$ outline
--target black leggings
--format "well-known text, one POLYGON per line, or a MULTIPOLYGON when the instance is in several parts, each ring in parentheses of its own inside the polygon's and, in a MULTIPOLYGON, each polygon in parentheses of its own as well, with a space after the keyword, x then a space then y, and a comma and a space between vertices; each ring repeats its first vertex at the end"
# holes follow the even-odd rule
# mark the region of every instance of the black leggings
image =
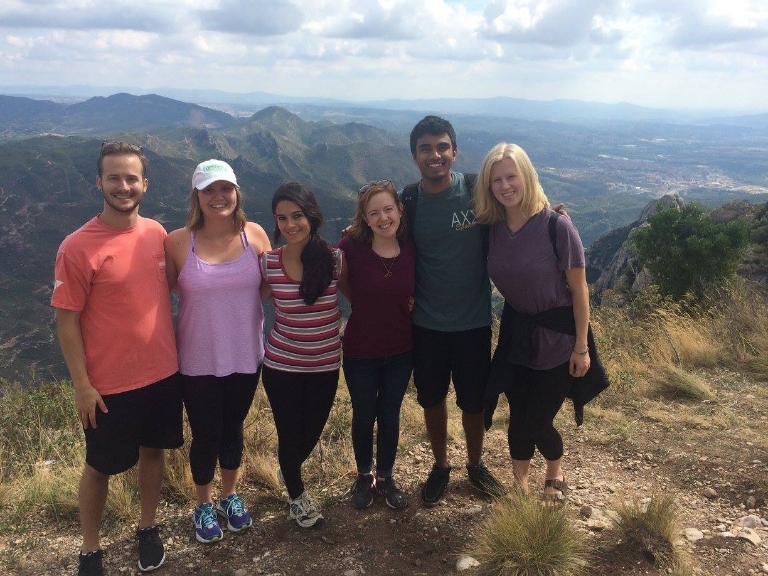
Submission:
POLYGON ((514 384, 505 393, 509 402, 510 418, 508 433, 509 450, 512 460, 531 460, 537 447, 546 460, 559 460, 563 454, 563 442, 560 434, 552 424, 571 387, 572 379, 569 373, 569 362, 548 370, 536 370, 516 365, 508 367, 514 372, 514 384))
POLYGON ((224 377, 208 376, 193 376, 181 375, 183 399, 192 433, 192 440, 190 450, 190 464, 194 484, 202 486, 212 483, 217 461, 222 469, 237 470, 241 464, 244 444, 243 424, 252 403, 259 379, 259 371, 254 374, 235 373, 224 377))
POLYGON ((304 486, 301 475, 301 466, 311 453, 318 441, 329 416, 338 386, 339 369, 328 372, 309 373, 303 372, 287 372, 264 367, 262 377, 263 385, 271 406, 278 437, 278 459, 289 496, 294 500, 304 492, 304 486))

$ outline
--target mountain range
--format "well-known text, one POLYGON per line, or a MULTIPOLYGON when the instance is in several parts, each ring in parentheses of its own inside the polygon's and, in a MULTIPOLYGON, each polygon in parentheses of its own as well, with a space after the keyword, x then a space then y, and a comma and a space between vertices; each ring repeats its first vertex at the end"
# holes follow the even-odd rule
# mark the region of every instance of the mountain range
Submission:
MULTIPOLYGON (((0 95, 0 375, 22 378, 29 369, 51 371, 58 376, 65 375, 55 339, 52 311, 48 305, 55 252, 64 236, 98 213, 102 204, 95 186, 96 160, 102 140, 125 140, 143 146, 148 158, 149 193, 142 204, 142 214, 159 220, 170 230, 184 225, 192 170, 201 159, 218 158, 231 162, 244 192, 247 215, 271 232, 270 198, 275 187, 286 180, 300 180, 318 195, 327 223, 323 234, 333 242, 350 217, 357 188, 366 181, 389 177, 398 187, 419 178, 408 148, 408 132, 425 111, 364 108, 354 105, 294 104, 289 107, 266 106, 245 117, 153 94, 137 96, 121 93, 68 103, 0 95)), ((713 205, 740 199, 764 203, 768 189, 767 131, 754 126, 722 126, 598 120, 561 122, 458 113, 450 116, 458 135, 457 171, 475 171, 486 151, 501 139, 520 143, 532 157, 551 201, 565 203, 587 247, 605 234, 634 222, 649 201, 669 192, 713 205)))

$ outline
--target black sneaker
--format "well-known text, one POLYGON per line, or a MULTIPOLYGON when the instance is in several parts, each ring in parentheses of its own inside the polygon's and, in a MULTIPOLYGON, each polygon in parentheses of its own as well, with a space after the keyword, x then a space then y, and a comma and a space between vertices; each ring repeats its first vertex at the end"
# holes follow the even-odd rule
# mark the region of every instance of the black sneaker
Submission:
POLYGON ((406 495, 396 484, 392 476, 385 478, 377 478, 375 485, 376 492, 384 498, 387 506, 392 509, 402 509, 406 508, 408 504, 406 495))
POLYGON ((421 497, 423 505, 427 507, 432 507, 438 504, 442 498, 449 481, 449 477, 451 470, 450 466, 444 467, 440 467, 435 464, 432 469, 422 489, 421 497))
POLYGON ((79 561, 78 576, 103 576, 104 573, 102 560, 103 558, 103 549, 98 549, 98 550, 84 554, 80 551, 79 556, 79 561))
POLYGON ((364 474, 358 473, 357 478, 351 489, 352 493, 352 502, 354 507, 358 509, 363 509, 368 507, 373 503, 374 477, 372 473, 364 474))
POLYGON ((142 529, 137 529, 138 550, 139 554, 138 567, 143 572, 151 571, 160 567, 163 563, 165 559, 165 552, 162 540, 159 533, 160 528, 156 525, 142 529))
POLYGON ((506 489, 491 473, 482 461, 477 465, 473 466, 467 465, 467 470, 470 483, 478 490, 491 497, 503 497, 506 493, 506 489))

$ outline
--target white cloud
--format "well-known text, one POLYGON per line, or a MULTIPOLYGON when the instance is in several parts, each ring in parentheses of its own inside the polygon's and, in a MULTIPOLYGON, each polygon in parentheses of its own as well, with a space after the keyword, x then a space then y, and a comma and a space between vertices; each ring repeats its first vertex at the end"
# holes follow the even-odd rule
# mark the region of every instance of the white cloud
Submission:
POLYGON ((210 30, 228 33, 238 33, 259 36, 268 36, 285 34, 296 30, 300 27, 303 17, 302 13, 295 3, 288 0, 222 0, 216 9, 203 9, 198 12, 200 20, 200 27, 204 30, 210 30))
POLYGON ((161 0, 150 5, 119 0, 106 4, 88 0, 7 0, 0 5, 0 86, 16 84, 64 85, 85 84, 136 86, 136 92, 164 86, 186 87, 204 77, 211 88, 242 92, 258 90, 290 95, 309 95, 353 99, 514 96, 540 99, 573 98, 611 102, 626 101, 664 107, 748 107, 766 110, 768 38, 768 5, 762 0, 376 0, 161 0))

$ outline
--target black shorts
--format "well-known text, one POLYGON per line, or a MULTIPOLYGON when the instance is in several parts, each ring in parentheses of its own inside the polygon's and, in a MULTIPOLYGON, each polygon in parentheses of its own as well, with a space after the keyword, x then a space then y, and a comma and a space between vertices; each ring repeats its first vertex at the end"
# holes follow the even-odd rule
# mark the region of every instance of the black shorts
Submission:
POLYGON ((109 412, 104 413, 96 406, 96 418, 97 428, 88 427, 85 431, 87 464, 102 474, 115 475, 132 468, 138 462, 140 446, 152 448, 179 448, 183 443, 183 414, 181 390, 178 373, 152 384, 132 391, 102 396, 109 412))
POLYGON ((431 408, 440 404, 447 396, 450 382, 453 382, 459 408, 469 414, 480 414, 483 410, 483 398, 490 368, 491 358, 491 326, 456 332, 446 332, 432 330, 414 325, 414 383, 417 390, 417 399, 422 408, 431 408))

